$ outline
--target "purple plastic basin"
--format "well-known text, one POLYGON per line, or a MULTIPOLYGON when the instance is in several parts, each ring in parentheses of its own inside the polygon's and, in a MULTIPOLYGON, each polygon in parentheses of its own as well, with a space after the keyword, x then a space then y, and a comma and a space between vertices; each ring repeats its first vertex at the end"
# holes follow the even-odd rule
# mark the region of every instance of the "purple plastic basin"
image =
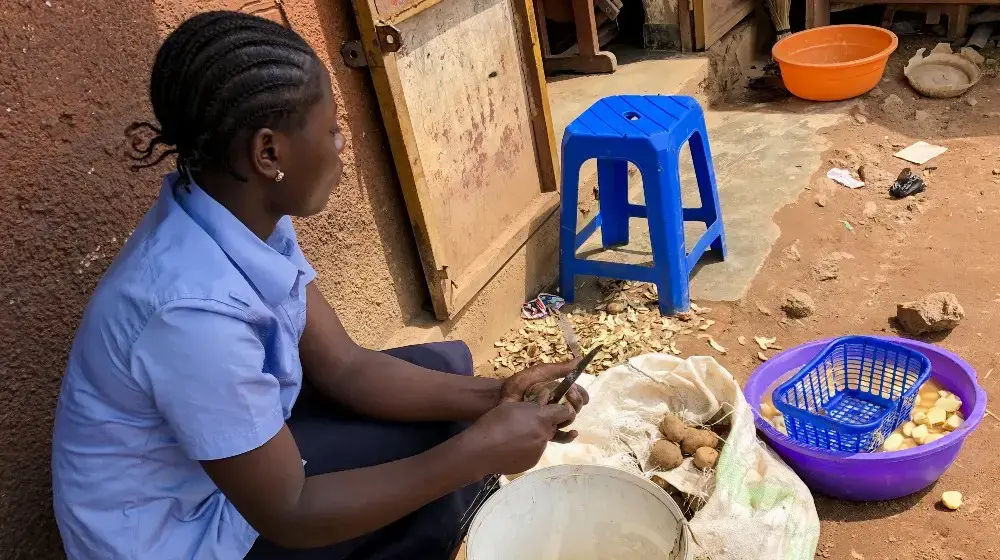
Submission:
POLYGON ((887 453, 847 453, 825 452, 804 447, 780 433, 760 416, 760 404, 765 392, 784 374, 805 364, 825 347, 829 340, 814 341, 785 351, 763 363, 751 376, 743 391, 755 414, 757 427, 768 443, 800 477, 810 489, 831 497, 855 501, 877 501, 895 499, 917 492, 934 483, 950 466, 956 458, 965 440, 984 418, 986 407, 986 393, 978 386, 975 370, 961 358, 939 347, 920 342, 891 337, 880 337, 920 351, 930 360, 933 379, 960 398, 963 404, 961 411, 967 417, 963 427, 932 443, 907 450, 887 453))

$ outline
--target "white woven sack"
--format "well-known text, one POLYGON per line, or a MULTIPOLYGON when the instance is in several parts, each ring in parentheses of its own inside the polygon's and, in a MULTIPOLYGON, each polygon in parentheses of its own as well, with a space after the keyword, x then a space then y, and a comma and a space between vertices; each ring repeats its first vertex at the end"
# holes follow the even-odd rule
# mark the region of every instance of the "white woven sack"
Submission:
POLYGON ((697 560, 813 560, 821 529, 811 493, 797 475, 756 437, 753 413, 733 376, 711 357, 692 357, 685 360, 665 354, 647 354, 581 381, 589 390, 592 402, 578 416, 573 426, 581 436, 571 445, 550 444, 537 468, 559 464, 598 464, 618 467, 646 476, 659 475, 676 488, 705 503, 690 522, 697 560), (652 442, 659 438, 658 423, 670 411, 693 423, 731 422, 732 427, 714 472, 704 473, 693 467, 690 457, 678 468, 665 472, 644 471, 652 442))

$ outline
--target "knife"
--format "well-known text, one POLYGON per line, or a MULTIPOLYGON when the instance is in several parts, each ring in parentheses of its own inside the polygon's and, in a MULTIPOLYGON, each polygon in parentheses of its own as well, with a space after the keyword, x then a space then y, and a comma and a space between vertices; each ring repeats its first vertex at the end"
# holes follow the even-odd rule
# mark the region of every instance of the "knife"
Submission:
POLYGON ((565 396, 576 381, 590 363, 603 348, 603 345, 598 345, 584 356, 573 371, 563 379, 553 392, 551 396, 548 404, 557 404, 562 403, 565 396))

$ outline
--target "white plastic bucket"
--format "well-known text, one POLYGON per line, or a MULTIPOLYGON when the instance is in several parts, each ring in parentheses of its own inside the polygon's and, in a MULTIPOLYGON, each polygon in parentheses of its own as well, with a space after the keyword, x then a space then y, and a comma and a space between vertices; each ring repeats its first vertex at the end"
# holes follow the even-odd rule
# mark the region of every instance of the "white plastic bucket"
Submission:
POLYGON ((527 473, 496 492, 483 506, 476 516, 468 532, 467 560, 692 560, 689 529, 677 504, 656 485, 634 474, 609 467, 561 465, 527 473))

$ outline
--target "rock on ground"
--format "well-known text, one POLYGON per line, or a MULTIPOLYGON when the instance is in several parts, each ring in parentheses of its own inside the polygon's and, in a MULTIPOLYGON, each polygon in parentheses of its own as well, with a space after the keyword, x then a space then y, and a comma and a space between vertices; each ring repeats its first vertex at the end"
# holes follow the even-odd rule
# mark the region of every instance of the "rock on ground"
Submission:
POLYGON ((955 328, 965 316, 964 310, 954 294, 946 292, 937 292, 926 296, 916 301, 898 304, 896 318, 901 328, 907 333, 913 335, 947 331, 955 328))
POLYGON ((896 116, 905 116, 907 113, 907 109, 905 104, 899 96, 895 94, 890 94, 881 102, 881 109, 888 114, 896 116))
POLYGON ((872 201, 867 201, 863 209, 863 214, 866 218, 871 219, 875 218, 878 212, 878 209, 876 203, 872 201))
POLYGON ((785 298, 781 305, 782 309, 790 318, 799 319, 813 315, 815 312, 815 304, 813 300, 807 293, 796 290, 788 290, 785 295, 785 298))
POLYGON ((839 264, 837 259, 831 256, 828 256, 815 263, 812 268, 813 274, 818 281, 826 281, 836 279, 839 275, 839 264))
POLYGON ((801 260, 801 255, 799 250, 797 246, 798 241, 797 240, 789 246, 785 248, 782 252, 783 257, 789 260, 793 261, 797 261, 801 260))

